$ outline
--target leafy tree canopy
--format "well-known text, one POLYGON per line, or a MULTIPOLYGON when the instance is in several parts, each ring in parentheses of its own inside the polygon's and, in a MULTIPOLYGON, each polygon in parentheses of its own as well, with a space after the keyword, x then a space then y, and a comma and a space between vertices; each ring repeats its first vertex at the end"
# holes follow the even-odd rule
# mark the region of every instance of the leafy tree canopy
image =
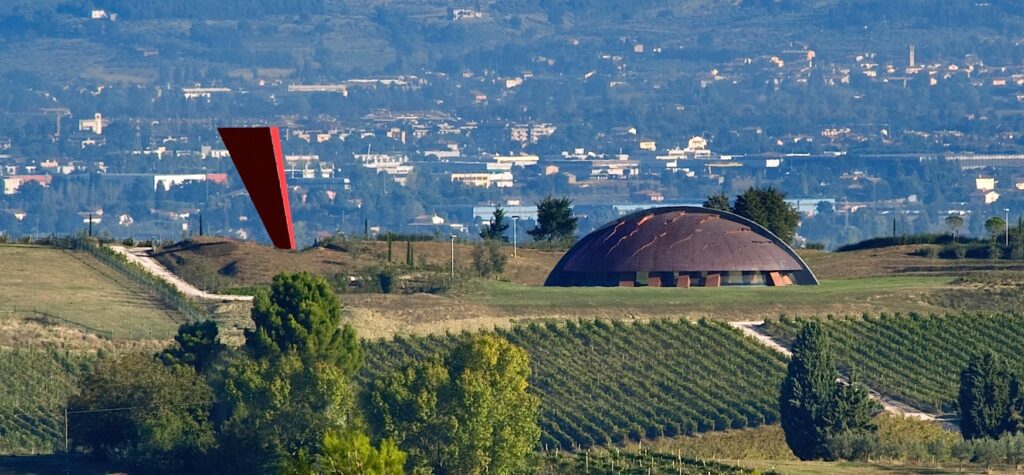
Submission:
POLYGON ((221 430, 221 452, 216 459, 232 465, 223 469, 237 473, 264 473, 283 467, 299 452, 315 453, 329 430, 350 430, 354 424, 354 392, 350 379, 340 368, 327 362, 305 363, 297 355, 287 355, 280 358, 252 360, 243 358, 227 369, 223 384, 223 392, 232 412, 221 430))
POLYGON ((174 338, 176 345, 166 349, 158 355, 162 362, 169 365, 178 364, 190 366, 200 373, 205 373, 227 347, 219 341, 219 331, 216 321, 210 320, 201 322, 187 323, 180 326, 177 334, 174 338))
POLYGON ((69 433, 75 444, 89 447, 94 453, 128 469, 161 473, 193 473, 201 456, 215 444, 213 430, 208 420, 214 398, 212 389, 190 368, 182 365, 165 366, 152 356, 140 354, 129 354, 121 357, 101 359, 94 371, 86 376, 80 385, 81 392, 69 401, 69 433))
POLYGON ((539 399, 527 391, 530 373, 529 356, 524 350, 499 337, 483 335, 455 348, 444 362, 437 360, 414 364, 393 374, 374 387, 371 398, 371 423, 383 436, 394 438, 403 449, 409 452, 409 468, 442 474, 519 473, 525 468, 526 458, 539 441, 540 431, 537 421, 539 399))

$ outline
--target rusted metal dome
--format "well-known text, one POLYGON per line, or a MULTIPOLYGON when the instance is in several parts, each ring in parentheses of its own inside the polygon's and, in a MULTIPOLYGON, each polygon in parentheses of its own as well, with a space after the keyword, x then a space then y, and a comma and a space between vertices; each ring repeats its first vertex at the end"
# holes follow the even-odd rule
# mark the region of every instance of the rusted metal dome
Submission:
POLYGON ((747 219, 729 212, 706 208, 686 206, 655 208, 637 212, 614 221, 585 236, 567 252, 549 275, 545 286, 628 286, 639 285, 688 287, 692 286, 817 284, 817 280, 806 264, 789 246, 763 227, 747 219))

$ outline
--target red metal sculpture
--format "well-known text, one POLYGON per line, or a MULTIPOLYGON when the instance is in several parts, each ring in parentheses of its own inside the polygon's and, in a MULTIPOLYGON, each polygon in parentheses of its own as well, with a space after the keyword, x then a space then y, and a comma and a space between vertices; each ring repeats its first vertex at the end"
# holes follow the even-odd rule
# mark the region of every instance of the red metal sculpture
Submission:
POLYGON ((278 127, 256 127, 254 128, 217 128, 223 141, 275 247, 282 249, 295 249, 296 245, 292 220, 278 127))

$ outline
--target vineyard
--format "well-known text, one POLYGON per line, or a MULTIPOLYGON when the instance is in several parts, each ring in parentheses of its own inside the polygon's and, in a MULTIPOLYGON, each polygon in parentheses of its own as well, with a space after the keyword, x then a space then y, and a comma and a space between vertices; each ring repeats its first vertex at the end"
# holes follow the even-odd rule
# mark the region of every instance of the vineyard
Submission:
POLYGON ((48 453, 64 450, 64 434, 63 409, 76 384, 77 376, 81 374, 87 361, 82 357, 56 350, 17 349, 0 351, 0 373, 5 375, 4 385, 0 385, 0 455, 18 455, 48 453))
POLYGON ((741 474, 756 473, 748 470, 711 461, 697 460, 664 453, 645 451, 635 451, 604 450, 573 453, 555 452, 546 452, 538 456, 539 460, 534 463, 531 472, 545 475, 584 474, 593 475, 632 474, 636 475, 663 474, 698 475, 741 474))
MULTIPOLYGON (((829 317, 823 320, 831 340, 837 363, 845 370, 855 369, 860 379, 878 391, 900 398, 928 411, 954 411, 960 372, 966 365, 971 354, 983 350, 991 350, 1010 362, 1019 362, 1024 350, 1024 318, 1016 315, 951 314, 946 315, 881 315, 843 318, 829 317)), ((804 321, 800 319, 780 318, 766 321, 761 330, 785 341, 793 340, 804 321)))
MULTIPOLYGON (((778 388, 785 371, 785 358, 722 323, 659 320, 648 323, 589 321, 524 325, 496 332, 529 352, 533 369, 531 387, 541 398, 542 448, 576 449, 650 438, 756 426, 778 420, 778 388)), ((366 342, 367 366, 360 377, 366 382, 408 361, 417 360, 452 347, 467 334, 425 337, 405 336, 389 341, 366 342)))

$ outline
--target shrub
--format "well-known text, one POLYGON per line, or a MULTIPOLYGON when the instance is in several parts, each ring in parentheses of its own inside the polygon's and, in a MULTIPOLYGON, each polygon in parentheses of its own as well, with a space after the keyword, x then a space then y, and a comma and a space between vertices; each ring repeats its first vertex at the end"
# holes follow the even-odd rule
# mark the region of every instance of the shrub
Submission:
POLYGON ((394 273, 389 269, 382 269, 377 275, 378 280, 381 292, 387 294, 392 293, 393 289, 394 273))
POLYGON ((475 246, 472 252, 473 266, 479 276, 486 278, 503 273, 508 258, 501 245, 499 240, 486 239, 475 246))
MULTIPOLYGON (((904 245, 927 244, 954 244, 951 235, 945 234, 916 234, 914 235, 891 237, 878 237, 869 239, 855 243, 842 246, 835 251, 838 252, 845 252, 858 250, 882 248, 887 247, 904 245)), ((979 240, 960 237, 956 243, 977 243, 982 242, 979 240)))
POLYGON ((994 260, 1000 259, 1002 257, 1003 253, 1001 246, 993 242, 987 248, 987 252, 986 254, 989 259, 994 260))
POLYGON ((966 258, 967 251, 966 246, 961 244, 957 244, 953 246, 953 252, 956 259, 961 260, 966 258))

